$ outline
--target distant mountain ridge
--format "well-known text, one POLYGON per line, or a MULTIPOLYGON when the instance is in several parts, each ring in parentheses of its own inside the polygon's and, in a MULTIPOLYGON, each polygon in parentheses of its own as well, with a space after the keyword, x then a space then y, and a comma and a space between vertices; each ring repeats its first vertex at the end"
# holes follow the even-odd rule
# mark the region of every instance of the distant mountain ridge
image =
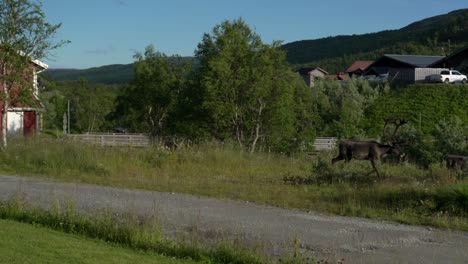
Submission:
MULTIPOLYGON (((318 66, 332 73, 343 71, 356 60, 374 60, 385 53, 398 54, 443 55, 447 55, 459 48, 468 46, 468 9, 460 9, 449 13, 432 17, 417 21, 397 30, 387 30, 379 32, 356 35, 343 35, 312 40, 304 40, 287 43, 281 47, 287 52, 287 60, 296 68, 304 66, 318 66)), ((90 81, 109 84, 128 83, 133 79, 134 63, 130 64, 117 64, 81 70, 63 69, 50 69, 44 73, 58 80, 76 80, 83 78, 90 81)), ((190 56, 185 58, 192 59, 190 56)))
POLYGON ((130 82, 133 78, 134 72, 134 63, 129 64, 116 64, 90 68, 88 69, 49 69, 44 72, 44 74, 50 76, 54 79, 59 81, 70 80, 72 81, 82 79, 86 79, 93 82, 108 84, 117 84, 126 83, 130 82))

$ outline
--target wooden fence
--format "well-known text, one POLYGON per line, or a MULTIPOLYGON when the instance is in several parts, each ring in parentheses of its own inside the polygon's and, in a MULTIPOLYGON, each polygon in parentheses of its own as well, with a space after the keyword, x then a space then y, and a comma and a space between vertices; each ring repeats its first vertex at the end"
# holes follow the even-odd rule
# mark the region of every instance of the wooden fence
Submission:
POLYGON ((338 140, 336 137, 317 137, 314 144, 314 147, 316 151, 331 150, 335 147, 338 140))
MULTIPOLYGON (((71 134, 67 136, 73 140, 104 146, 118 146, 141 147, 148 147, 151 143, 150 139, 147 135, 143 134, 137 134, 101 133, 88 133, 84 134, 71 134)), ((314 147, 316 151, 331 150, 336 147, 337 137, 319 137, 315 139, 314 147)))
POLYGON ((74 140, 83 142, 93 144, 104 146, 118 146, 141 147, 146 147, 150 145, 150 140, 148 136, 144 134, 125 134, 111 133, 107 134, 101 133, 87 133, 85 134, 71 134, 67 136, 73 140, 74 140))

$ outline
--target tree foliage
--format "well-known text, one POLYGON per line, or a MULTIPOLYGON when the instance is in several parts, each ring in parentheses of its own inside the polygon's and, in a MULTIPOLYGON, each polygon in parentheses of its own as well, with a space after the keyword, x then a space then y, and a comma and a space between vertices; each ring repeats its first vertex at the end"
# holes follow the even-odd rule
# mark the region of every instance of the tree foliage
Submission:
POLYGON ((329 81, 329 80, 317 82, 313 89, 314 93, 314 104, 315 104, 322 123, 318 129, 318 133, 323 136, 337 136, 341 138, 365 138, 367 134, 363 123, 366 111, 380 95, 384 91, 387 89, 386 84, 380 85, 375 84, 372 86, 366 81, 352 79, 348 82, 329 81))
POLYGON ((45 107, 44 116, 44 128, 50 130, 56 131, 60 134, 63 129, 64 122, 63 117, 68 111, 68 102, 70 102, 70 128, 72 133, 93 132, 102 132, 111 130, 113 124, 106 119, 109 114, 114 108, 114 103, 121 87, 114 85, 107 85, 90 82, 84 79, 76 81, 55 81, 44 75, 41 79, 41 85, 45 88, 40 92, 41 100, 45 107))
POLYGON ((311 105, 299 104, 295 106, 294 101, 298 93, 306 100, 311 97, 311 93, 304 93, 305 84, 298 81, 298 77, 291 72, 285 60, 285 53, 279 49, 280 43, 276 42, 270 45, 263 43, 261 39, 242 19, 231 21, 225 21, 215 27, 211 34, 205 34, 195 53, 200 62, 198 83, 204 96, 203 101, 203 107, 209 117, 213 135, 222 140, 232 139, 242 146, 254 151, 260 141, 266 146, 278 149, 288 148, 292 141, 300 142, 306 139, 310 139, 313 134, 312 129, 306 132, 303 124, 298 124, 300 119, 308 119, 311 105))
POLYGON ((179 93, 184 87, 188 70, 188 65, 180 60, 169 59, 166 55, 155 50, 153 46, 148 46, 143 54, 139 53, 135 55, 136 60, 135 69, 135 77, 132 83, 125 88, 123 94, 118 97, 115 111, 111 114, 111 118, 117 122, 128 127, 133 131, 146 132, 154 137, 166 135, 170 133, 170 129, 168 120, 171 120, 176 111, 179 93))

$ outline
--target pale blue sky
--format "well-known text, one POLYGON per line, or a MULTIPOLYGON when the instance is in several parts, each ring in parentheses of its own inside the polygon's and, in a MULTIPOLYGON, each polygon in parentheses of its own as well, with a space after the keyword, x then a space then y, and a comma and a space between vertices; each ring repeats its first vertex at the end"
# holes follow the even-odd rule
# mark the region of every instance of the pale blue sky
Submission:
POLYGON ((123 64, 132 62, 135 51, 143 51, 146 46, 153 44, 159 50, 169 55, 177 54, 191 57, 204 32, 210 32, 215 25, 227 19, 231 20, 241 17, 268 43, 274 40, 281 40, 285 43, 299 40, 320 38, 330 36, 368 33, 389 29, 397 29, 415 21, 435 15, 444 14, 457 9, 468 8, 468 0, 393 0, 389 1, 371 0, 328 0, 324 1, 304 0, 279 1, 273 0, 172 0, 168 1, 156 0, 43 0, 43 9, 49 22, 63 24, 58 33, 58 38, 70 40, 72 43, 54 51, 54 57, 43 60, 52 68, 86 68, 111 64, 123 64))

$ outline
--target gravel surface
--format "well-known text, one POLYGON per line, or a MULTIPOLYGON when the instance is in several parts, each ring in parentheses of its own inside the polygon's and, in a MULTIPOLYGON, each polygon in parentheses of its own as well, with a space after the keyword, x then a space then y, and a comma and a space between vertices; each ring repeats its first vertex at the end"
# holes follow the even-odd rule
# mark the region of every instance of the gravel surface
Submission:
POLYGON ((285 209, 249 203, 200 197, 190 195, 112 188, 86 184, 57 183, 39 179, 10 176, 0 176, 0 199, 6 200, 15 195, 23 195, 31 204, 49 209, 55 201, 73 202, 79 211, 94 211, 104 209, 130 212, 142 215, 157 215, 167 233, 175 233, 187 230, 195 230, 204 236, 228 239, 238 239, 267 249, 270 254, 279 255, 292 251, 296 236, 300 241, 300 249, 304 254, 335 263, 342 260, 346 263, 468 263, 468 232, 440 230, 427 227, 414 226, 349 217, 330 216, 317 213, 285 209))

